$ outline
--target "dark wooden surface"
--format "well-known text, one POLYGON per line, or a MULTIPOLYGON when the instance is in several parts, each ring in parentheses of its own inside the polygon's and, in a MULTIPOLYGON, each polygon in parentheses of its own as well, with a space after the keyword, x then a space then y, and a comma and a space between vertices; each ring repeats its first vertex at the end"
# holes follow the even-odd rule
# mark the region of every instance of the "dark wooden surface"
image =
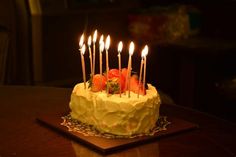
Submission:
MULTIPOLYGON (((35 119, 40 115, 45 114, 52 114, 65 113, 68 109, 68 105, 70 98, 71 89, 54 88, 46 87, 32 87, 0 86, 0 157, 11 156, 55 156, 60 157, 65 156, 76 157, 89 156, 96 157, 105 156, 95 151, 65 137, 49 129, 38 124, 35 119)), ((171 136, 146 144, 116 152, 112 154, 106 155, 111 157, 122 156, 149 156, 154 157, 185 156, 195 157, 203 156, 236 157, 236 135, 236 125, 218 118, 199 112, 178 106, 174 105, 161 105, 161 114, 172 116, 187 120, 194 123, 199 124, 199 129, 171 136)))

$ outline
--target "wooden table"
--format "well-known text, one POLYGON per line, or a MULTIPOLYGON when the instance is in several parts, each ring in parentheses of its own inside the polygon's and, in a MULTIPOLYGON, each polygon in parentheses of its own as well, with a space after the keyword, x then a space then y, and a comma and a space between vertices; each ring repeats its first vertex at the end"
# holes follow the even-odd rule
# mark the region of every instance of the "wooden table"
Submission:
MULTIPOLYGON (((50 87, 10 86, 0 86, 0 157, 16 156, 33 157, 39 156, 74 157, 91 156, 96 157, 105 156, 84 146, 49 129, 40 125, 35 121, 36 117, 42 114, 52 114, 69 111, 68 105, 70 98, 71 89, 55 88, 50 87)), ((136 156, 161 157, 178 156, 199 157, 209 156, 220 157, 236 157, 236 124, 193 110, 174 105, 169 105, 163 104, 161 107, 161 114, 164 115, 173 116, 199 124, 200 128, 195 130, 190 131, 162 138, 153 142, 141 145, 106 155, 112 157, 121 156, 138 157, 136 156)))

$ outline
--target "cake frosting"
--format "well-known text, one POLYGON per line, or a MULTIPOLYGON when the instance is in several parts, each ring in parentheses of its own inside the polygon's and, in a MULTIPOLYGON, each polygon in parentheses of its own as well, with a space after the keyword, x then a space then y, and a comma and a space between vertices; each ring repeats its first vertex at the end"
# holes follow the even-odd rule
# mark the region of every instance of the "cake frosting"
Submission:
POLYGON ((98 130, 101 132, 114 134, 115 135, 132 135, 137 134, 148 133, 155 126, 159 116, 160 97, 155 87, 149 84, 145 95, 140 95, 137 98, 137 94, 131 91, 130 98, 123 93, 121 97, 117 94, 112 94, 108 96, 105 90, 97 92, 93 92, 88 88, 84 89, 84 83, 78 83, 74 88, 71 95, 70 106, 72 118, 76 119, 83 123, 94 126, 98 130))

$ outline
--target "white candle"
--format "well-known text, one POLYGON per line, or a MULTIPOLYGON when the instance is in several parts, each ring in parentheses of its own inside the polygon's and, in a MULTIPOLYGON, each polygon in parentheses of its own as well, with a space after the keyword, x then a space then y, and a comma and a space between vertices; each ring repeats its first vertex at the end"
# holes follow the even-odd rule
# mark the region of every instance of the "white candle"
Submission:
POLYGON ((138 97, 139 99, 140 89, 142 78, 142 74, 144 61, 145 51, 145 49, 143 49, 141 55, 141 62, 140 67, 140 71, 139 75, 140 73, 139 78, 138 91, 138 97))
POLYGON ((82 47, 80 50, 81 54, 80 52, 81 56, 82 70, 83 74, 84 88, 85 90, 86 88, 86 77, 85 66, 84 59, 84 55, 86 48, 84 43, 82 47))
POLYGON ((102 52, 104 51, 104 47, 103 34, 100 38, 99 45, 99 51, 100 61, 99 66, 100 64, 100 75, 102 75, 102 52))
MULTIPOLYGON (((106 78, 108 82, 108 78, 109 64, 108 51, 110 44, 110 36, 108 35, 106 39, 105 45, 106 55, 106 78)), ((109 87, 107 84, 107 94, 110 94, 108 93, 109 91, 109 87)))
POLYGON ((145 90, 146 76, 146 61, 147 63, 146 59, 147 61, 146 57, 148 53, 148 48, 147 44, 144 48, 144 68, 143 81, 143 90, 145 90))
POLYGON ((109 64, 108 51, 110 44, 110 36, 108 35, 106 39, 105 45, 106 55, 106 70, 109 71, 109 64))
POLYGON ((121 52, 123 47, 123 43, 120 41, 118 45, 118 56, 119 70, 119 81, 120 79, 119 84, 119 88, 120 98, 121 96, 121 52))
POLYGON ((95 44, 97 39, 97 31, 96 29, 93 35, 93 72, 92 76, 94 76, 95 72, 95 62, 96 52, 96 48, 95 44))
POLYGON ((129 48, 129 54, 128 69, 128 96, 130 99, 130 80, 131 76, 132 64, 132 57, 134 50, 134 44, 135 43, 131 42, 129 48))
POLYGON ((90 76, 92 79, 93 68, 92 57, 91 48, 91 44, 92 40, 91 36, 89 36, 87 44, 88 44, 89 53, 90 63, 90 72, 91 70, 90 76))
MULTIPOLYGON (((100 54, 99 52, 100 56, 100 75, 102 75, 102 53, 104 50, 104 42, 102 41, 101 40, 99 46, 99 50, 100 54)), ((100 77, 100 86, 102 87, 102 77, 100 77)), ((101 87, 101 92, 102 90, 102 89, 101 87)))

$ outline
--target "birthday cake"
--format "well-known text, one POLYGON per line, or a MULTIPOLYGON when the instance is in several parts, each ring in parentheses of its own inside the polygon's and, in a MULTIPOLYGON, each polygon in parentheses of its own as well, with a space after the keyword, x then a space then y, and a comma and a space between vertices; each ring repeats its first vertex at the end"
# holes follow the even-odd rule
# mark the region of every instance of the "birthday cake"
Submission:
MULTIPOLYGON (((146 56, 148 52, 148 48, 147 46, 143 49, 140 67, 140 73, 139 77, 131 74, 132 64, 132 55, 134 51, 134 43, 130 42, 129 57, 128 68, 121 69, 120 55, 123 45, 121 41, 118 47, 119 69, 109 69, 108 52, 110 36, 108 36, 105 44, 104 44, 102 35, 99 42, 100 46, 99 48, 100 62, 100 74, 95 74, 95 49, 93 51, 93 57, 90 49, 91 41, 91 37, 89 37, 88 44, 90 58, 91 78, 89 81, 86 80, 84 58, 85 46, 83 43, 83 34, 79 43, 80 47, 83 76, 84 83, 78 83, 73 89, 69 106, 71 110, 70 117, 80 123, 90 126, 99 132, 102 133, 120 136, 127 136, 147 134, 156 126, 159 116, 159 111, 161 100, 156 88, 150 84, 145 84, 146 76, 146 56), (106 52, 106 69, 105 73, 102 73, 102 52, 105 46, 106 52), (142 76, 142 70, 144 71, 142 76)), ((95 41, 93 38, 94 48, 95 48, 95 41)))
MULTIPOLYGON (((72 92, 70 104, 69 104, 71 111, 71 117, 78 120, 83 123, 94 126, 98 130, 101 132, 110 133, 116 135, 126 135, 141 134, 148 133, 155 126, 159 116, 160 98, 158 93, 155 87, 148 83, 148 89, 141 89, 139 97, 137 96, 138 90, 138 83, 136 75, 131 77, 131 85, 130 98, 127 93, 122 92, 121 98, 119 94, 113 94, 115 92, 113 88, 109 91, 113 93, 111 93, 107 96, 106 90, 100 90, 105 88, 105 77, 97 75, 95 75, 91 89, 88 88, 84 89, 84 84, 80 83, 75 86, 72 92), (100 86, 100 77, 104 80, 100 86)), ((118 77, 108 78, 111 80, 118 77)), ((110 72, 115 70, 111 70, 110 72)))

